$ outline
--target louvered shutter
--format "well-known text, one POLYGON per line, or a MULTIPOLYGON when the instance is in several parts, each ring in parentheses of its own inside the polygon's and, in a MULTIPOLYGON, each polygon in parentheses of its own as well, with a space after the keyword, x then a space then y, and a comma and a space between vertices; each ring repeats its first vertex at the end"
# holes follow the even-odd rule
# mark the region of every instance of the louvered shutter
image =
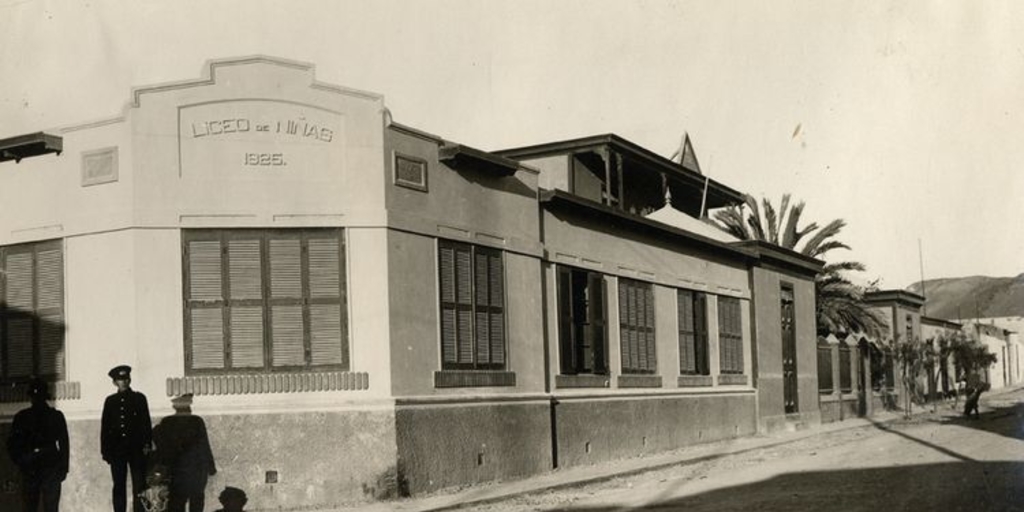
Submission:
POLYGON ((603 277, 597 273, 587 273, 588 313, 587 320, 591 326, 592 344, 594 348, 594 360, 591 366, 592 372, 602 374, 607 370, 608 365, 606 308, 605 301, 605 285, 603 277))
POLYGON ((472 281, 471 254, 470 247, 458 244, 455 248, 455 267, 457 314, 457 362, 461 365, 473 364, 473 336, 472 281))
POLYGON ((231 352, 231 364, 233 368, 262 368, 264 364, 264 330, 263 307, 258 306, 232 306, 230 310, 231 352))
POLYGON ((572 300, 571 270, 560 266, 557 271, 558 279, 557 285, 559 325, 560 365, 562 374, 576 374, 578 369, 574 354, 573 312, 574 308, 572 300))
POLYGON ((228 241, 228 255, 230 298, 233 300, 262 299, 262 284, 261 239, 233 239, 228 241))
POLYGON ((629 309, 629 294, 627 289, 628 285, 624 279, 619 279, 618 284, 619 315, 620 333, 620 352, 621 366, 623 370, 632 368, 632 361, 630 349, 629 309))
POLYGON ((728 302, 724 299, 720 299, 718 308, 720 339, 720 352, 721 364, 720 366, 722 371, 730 371, 733 366, 732 357, 732 345, 728 330, 728 302))
POLYGON ((310 363, 317 366, 324 365, 342 365, 346 363, 346 352, 344 344, 343 316, 341 303, 342 289, 342 250, 340 238, 335 236, 328 238, 309 238, 307 242, 308 264, 308 284, 310 304, 308 308, 310 340, 310 363))
POLYGON ((189 306, 188 317, 191 363, 191 369, 219 369, 225 367, 224 313, 222 244, 219 239, 199 239, 187 241, 189 306))
POLYGON ((644 369, 653 373, 657 367, 657 356, 655 330, 655 316, 653 287, 650 283, 643 286, 644 308, 644 331, 646 339, 646 353, 647 357, 644 369))
POLYGON ((475 303, 474 307, 475 323, 475 341, 476 363, 481 364, 486 364, 490 362, 490 329, 489 325, 490 313, 488 306, 490 295, 490 280, 488 276, 488 257, 486 251, 477 251, 473 262, 474 268, 473 285, 475 289, 475 303))
POLYGON ((456 323, 457 309, 456 302, 455 251, 454 247, 446 244, 439 244, 439 276, 441 312, 441 333, 442 365, 449 365, 457 363, 457 332, 456 323))
POLYGON ((33 324, 34 304, 33 281, 33 254, 30 247, 23 246, 16 249, 9 249, 5 256, 5 271, 6 275, 5 300, 7 309, 6 338, 7 343, 5 367, 6 375, 12 378, 27 377, 33 373, 33 324))
POLYGON ((694 322, 694 296, 692 292, 679 290, 677 294, 677 316, 679 324, 680 364, 680 369, 681 373, 697 373, 697 363, 694 322))
POLYGON ((707 305, 706 295, 703 293, 694 293, 693 323, 694 329, 694 342, 695 372, 699 374, 706 375, 710 373, 709 363, 708 334, 707 305))
POLYGON ((504 269, 502 252, 496 251, 490 251, 486 255, 488 270, 489 308, 488 335, 490 347, 490 362, 499 367, 504 367, 506 359, 504 300, 504 269))
POLYGON ((62 248, 59 242, 40 245, 36 255, 36 301, 35 312, 37 325, 38 349, 38 373, 43 376, 60 377, 64 372, 63 263, 62 248))
POLYGON ((305 362, 305 333, 302 301, 302 253, 301 240, 296 237, 279 237, 273 236, 268 240, 269 252, 268 263, 270 267, 270 315, 271 357, 273 366, 278 367, 303 366, 305 362))

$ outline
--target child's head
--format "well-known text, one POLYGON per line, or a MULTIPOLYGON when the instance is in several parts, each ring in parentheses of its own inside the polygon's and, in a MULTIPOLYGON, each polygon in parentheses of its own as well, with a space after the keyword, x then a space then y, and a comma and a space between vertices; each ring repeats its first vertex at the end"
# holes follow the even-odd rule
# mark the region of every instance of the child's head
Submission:
POLYGON ((247 497, 244 491, 237 488, 228 486, 220 493, 219 498, 225 512, 241 512, 246 504, 247 502, 247 497))
POLYGON ((161 464, 155 464, 150 469, 146 477, 146 482, 148 487, 153 487, 167 484, 167 470, 165 466, 161 464))

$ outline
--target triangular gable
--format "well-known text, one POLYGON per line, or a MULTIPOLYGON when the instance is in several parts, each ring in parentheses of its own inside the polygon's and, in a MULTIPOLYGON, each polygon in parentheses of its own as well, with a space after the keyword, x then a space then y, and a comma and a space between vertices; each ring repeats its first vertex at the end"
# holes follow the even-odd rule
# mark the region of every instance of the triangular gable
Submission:
POLYGON ((679 148, 672 156, 671 159, 677 163, 688 169, 702 174, 702 172, 690 139, 688 133, 685 132, 679 148))

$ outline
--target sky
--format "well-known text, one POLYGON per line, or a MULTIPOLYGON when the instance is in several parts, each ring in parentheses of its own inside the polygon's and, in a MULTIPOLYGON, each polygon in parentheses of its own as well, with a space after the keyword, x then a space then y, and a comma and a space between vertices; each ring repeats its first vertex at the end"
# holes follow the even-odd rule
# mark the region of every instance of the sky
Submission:
POLYGON ((129 100, 132 87, 199 78, 208 59, 262 54, 313 63, 320 81, 382 94, 395 121, 480 149, 494 150, 612 132, 667 157, 677 148, 684 132, 689 134, 705 174, 738 190, 777 203, 785 192, 807 204, 802 219, 823 224, 840 217, 848 223, 839 237, 853 249, 831 253, 827 260, 857 260, 869 266, 856 280, 878 280, 882 288, 903 288, 923 277, 1014 276, 1024 272, 1024 178, 1018 169, 1024 157, 1024 45, 1024 2, 654 1, 517 1, 443 0, 350 2, 336 1, 84 1, 0 0, 0 138, 113 117, 129 100))

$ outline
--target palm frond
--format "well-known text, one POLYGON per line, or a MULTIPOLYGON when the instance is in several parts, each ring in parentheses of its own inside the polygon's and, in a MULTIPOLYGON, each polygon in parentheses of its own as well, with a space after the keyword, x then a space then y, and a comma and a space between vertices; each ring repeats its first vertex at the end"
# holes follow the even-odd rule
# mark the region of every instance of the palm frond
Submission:
POLYGON ((823 253, 818 250, 819 246, 827 240, 837 235, 846 224, 843 219, 834 219, 811 236, 803 247, 800 252, 806 255, 813 256, 819 255, 823 253))
POLYGON ((715 225, 720 229, 741 240, 751 240, 751 235, 747 228, 743 219, 743 213, 741 209, 735 206, 730 206, 724 209, 717 210, 714 214, 715 225))
POLYGON ((774 244, 778 244, 778 228, 776 211, 767 198, 762 200, 765 213, 765 218, 768 234, 767 241, 774 244))
MULTIPOLYGON (((798 225, 805 203, 801 200, 789 210, 786 222, 785 228, 782 235, 781 246, 790 249, 794 249, 800 238, 806 234, 801 232, 798 225)), ((813 226, 816 230, 816 225, 813 226)))
POLYGON ((766 240, 765 233, 759 207, 757 201, 752 196, 746 195, 746 201, 747 205, 751 210, 747 217, 747 224, 750 228, 752 237, 757 240, 766 240))

